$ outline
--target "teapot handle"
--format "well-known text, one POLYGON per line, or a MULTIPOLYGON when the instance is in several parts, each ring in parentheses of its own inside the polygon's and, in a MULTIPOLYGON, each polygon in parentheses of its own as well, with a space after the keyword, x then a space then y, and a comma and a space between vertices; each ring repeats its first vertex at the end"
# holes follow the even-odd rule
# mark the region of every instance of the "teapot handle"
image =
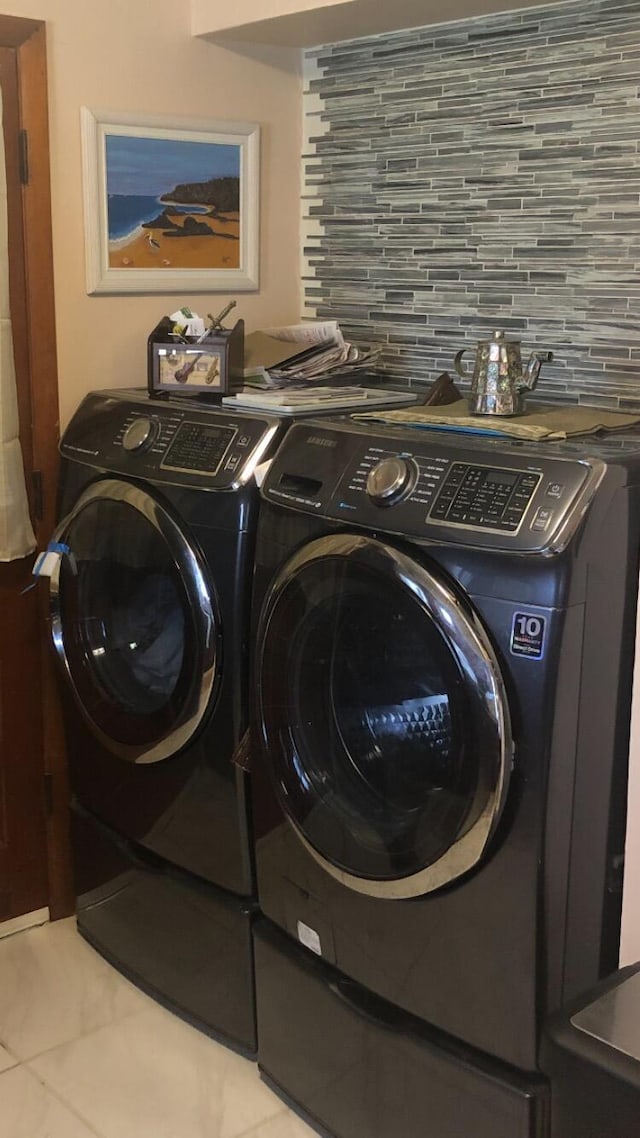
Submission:
POLYGON ((455 354, 454 361, 454 366, 459 376, 463 379, 470 379, 470 373, 465 370, 461 363, 463 354, 467 349, 462 349, 455 354))
POLYGON ((532 352, 524 372, 517 386, 517 390, 521 392, 533 390, 536 387, 542 363, 553 361, 553 352, 549 351, 544 351, 536 352, 532 352))

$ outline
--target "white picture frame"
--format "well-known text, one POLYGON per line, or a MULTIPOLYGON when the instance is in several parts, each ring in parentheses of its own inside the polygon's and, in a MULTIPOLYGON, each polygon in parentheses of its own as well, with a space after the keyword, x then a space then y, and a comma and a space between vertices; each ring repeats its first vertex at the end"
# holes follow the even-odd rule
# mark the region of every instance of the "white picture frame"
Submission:
POLYGON ((254 123, 142 115, 81 108, 81 123, 86 275, 88 294, 201 293, 251 291, 259 288, 259 203, 260 127, 254 123))

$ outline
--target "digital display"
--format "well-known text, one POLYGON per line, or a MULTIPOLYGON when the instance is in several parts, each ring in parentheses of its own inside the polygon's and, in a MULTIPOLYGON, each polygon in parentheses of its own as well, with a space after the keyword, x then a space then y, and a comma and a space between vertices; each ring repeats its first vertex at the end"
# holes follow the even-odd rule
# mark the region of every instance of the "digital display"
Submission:
POLYGON ((506 471, 489 471, 486 476, 486 480, 497 484, 512 485, 518 480, 518 474, 506 471))
POLYGON ((216 473, 225 455, 237 432, 234 428, 191 422, 187 422, 181 424, 165 455, 162 464, 163 468, 201 471, 210 474, 216 473))

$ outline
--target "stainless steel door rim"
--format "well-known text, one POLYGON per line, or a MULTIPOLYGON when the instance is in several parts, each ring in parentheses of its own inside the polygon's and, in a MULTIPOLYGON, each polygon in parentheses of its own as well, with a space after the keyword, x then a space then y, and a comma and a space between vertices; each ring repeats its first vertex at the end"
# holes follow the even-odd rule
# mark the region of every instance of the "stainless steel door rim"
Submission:
POLYGON ((477 717, 481 717, 490 746, 481 756, 484 797, 472 822, 435 862, 408 876, 382 880, 357 875, 335 865, 309 841, 280 798, 288 820, 308 852, 331 876, 354 891, 379 898, 410 898, 425 894, 450 883, 479 863, 494 833, 506 802, 513 756, 513 746, 507 696, 499 665, 489 638, 481 622, 470 606, 465 605, 445 582, 412 557, 397 549, 365 536, 348 534, 324 536, 311 542, 291 558, 279 572, 270 590, 260 623, 257 651, 257 692, 266 757, 269 762, 261 684, 270 625, 281 599, 305 568, 327 559, 348 559, 370 569, 377 569, 409 592, 425 614, 438 628, 462 675, 477 717))
POLYGON ((121 480, 105 478, 90 485, 81 495, 70 512, 58 526, 52 540, 63 544, 75 520, 91 504, 103 501, 123 503, 137 512, 155 529, 166 545, 179 574, 198 632, 202 662, 200 678, 191 697, 183 706, 172 730, 144 749, 117 742, 101 729, 91 716, 78 693, 65 646, 60 593, 60 561, 56 566, 50 580, 50 608, 53 643, 69 684, 80 709, 92 730, 109 750, 134 763, 155 763, 173 755, 187 743, 199 725, 209 705, 217 673, 218 625, 214 600, 200 557, 178 525, 164 507, 149 493, 138 486, 121 480))

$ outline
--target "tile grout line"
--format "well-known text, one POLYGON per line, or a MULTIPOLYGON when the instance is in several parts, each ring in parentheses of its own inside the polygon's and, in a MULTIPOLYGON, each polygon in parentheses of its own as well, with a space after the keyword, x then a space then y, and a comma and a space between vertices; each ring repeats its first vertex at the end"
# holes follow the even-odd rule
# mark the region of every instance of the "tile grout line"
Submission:
POLYGON ((43 1090, 46 1095, 60 1103, 68 1111, 85 1126, 90 1133, 98 1138, 108 1138, 102 1132, 97 1130, 74 1106, 68 1102, 35 1071, 30 1068, 28 1062, 17 1062, 16 1065, 0 1073, 0 1080, 3 1074, 8 1074, 20 1069, 27 1072, 29 1076, 35 1080, 43 1090))
POLYGON ((309 1125, 292 1110, 280 1102, 280 1108, 276 1113, 267 1117, 257 1124, 252 1126, 248 1130, 244 1130, 233 1137, 236 1138, 251 1138, 251 1135, 258 1134, 261 1128, 267 1124, 281 1118, 285 1118, 292 1116, 313 1132, 309 1125))
MULTIPOLYGON (((71 1037, 60 1041, 31 1055, 19 1058, 17 1062, 24 1065, 28 1065, 60 1048, 88 1039, 99 1032, 116 1026, 133 1017, 147 1013, 152 1009, 142 1008, 126 1012, 114 1019, 79 1032, 71 1037)), ((13 1054, 5 1044, 5 1049, 13 1054)))

